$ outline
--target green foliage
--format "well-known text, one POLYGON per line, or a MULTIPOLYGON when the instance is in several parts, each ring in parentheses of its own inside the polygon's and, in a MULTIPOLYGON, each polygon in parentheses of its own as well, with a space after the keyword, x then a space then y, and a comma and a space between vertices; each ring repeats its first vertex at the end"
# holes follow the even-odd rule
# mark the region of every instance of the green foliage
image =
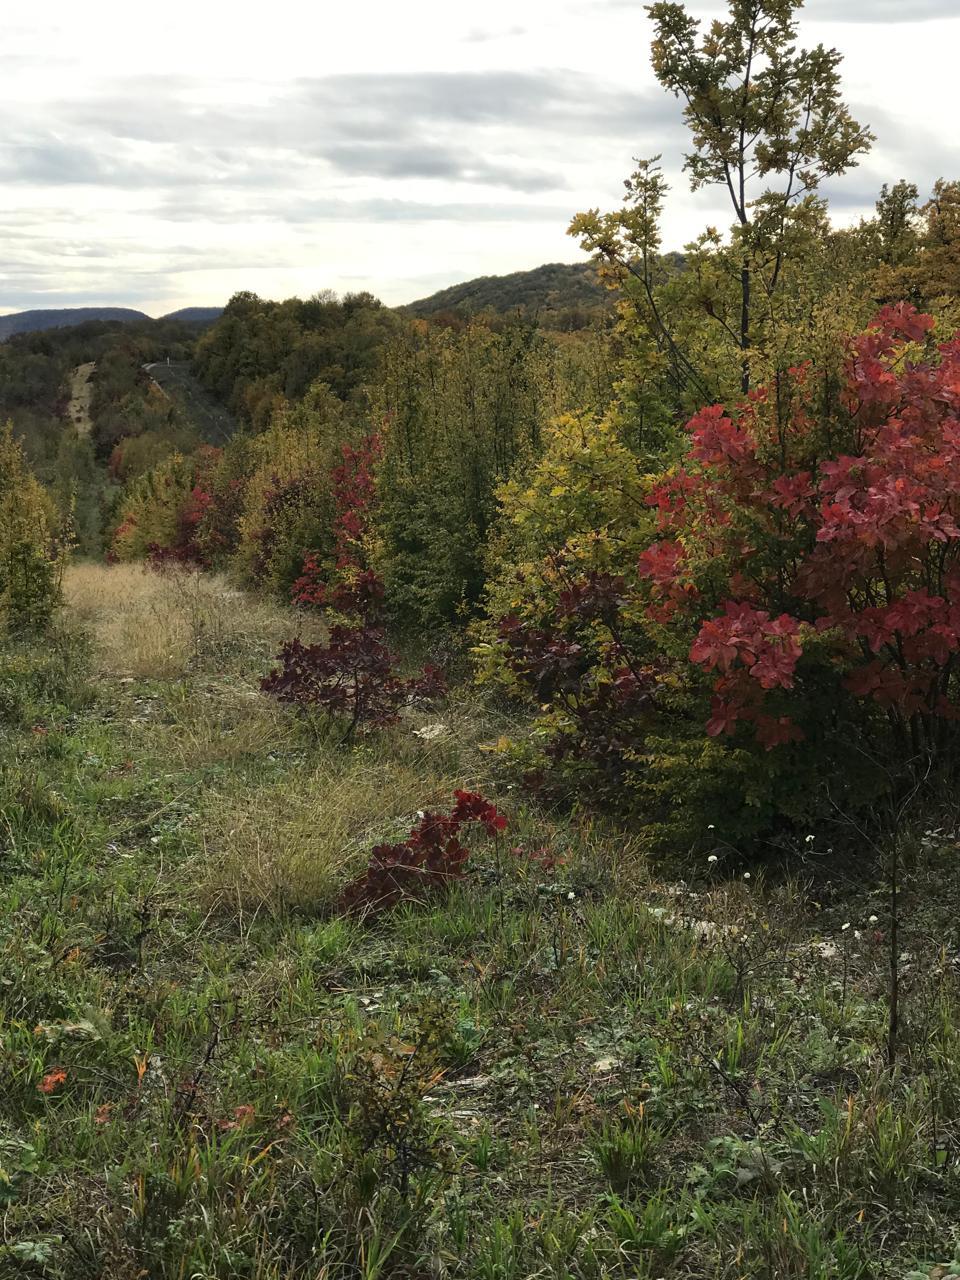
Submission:
MULTIPOLYGON (((539 457, 498 489, 499 511, 488 542, 486 613, 495 619, 514 611, 527 621, 540 620, 567 581, 594 571, 620 573, 635 561, 654 520, 644 502, 650 483, 644 460, 626 444, 621 420, 614 413, 598 419, 589 413, 561 414, 545 425, 539 457)), ((490 628, 480 623, 479 632, 485 636, 490 628)))
POLYGON ((854 120, 840 96, 839 52, 818 46, 810 50, 797 50, 796 0, 730 0, 728 21, 716 20, 698 44, 699 24, 679 3, 655 3, 648 8, 656 30, 652 48, 653 69, 662 86, 684 100, 684 118, 692 134, 693 149, 684 159, 693 189, 717 184, 728 191, 737 220, 728 250, 717 248, 718 265, 738 279, 739 313, 725 326, 740 348, 743 367, 741 388, 745 393, 751 385, 749 351, 764 347, 764 329, 770 322, 763 310, 777 294, 785 262, 799 257, 822 223, 823 210, 815 195, 823 179, 845 173, 869 147, 874 137, 854 120), (763 185, 757 195, 749 187, 754 178, 763 185))
POLYGON ((297 402, 315 382, 325 383, 344 402, 356 397, 374 374, 381 347, 399 325, 396 316, 369 293, 347 294, 341 301, 329 292, 304 300, 294 298, 280 303, 266 301, 248 292, 233 297, 219 320, 198 341, 194 364, 202 381, 243 421, 262 431, 280 407, 297 402))
POLYGON ((207 494, 208 477, 220 458, 218 451, 204 447, 188 457, 175 453, 134 482, 124 495, 111 544, 111 555, 118 560, 145 559, 156 554, 166 552, 183 561, 203 562, 203 554, 195 536, 207 494))
MULTIPOLYGON (((247 474, 243 482, 236 551, 231 563, 240 580, 289 601, 292 585, 302 574, 305 556, 311 552, 325 558, 333 548, 335 508, 331 475, 340 458, 341 445, 352 436, 342 403, 323 383, 316 384, 296 406, 277 413, 268 429, 240 446, 247 474)), ((228 449, 226 466, 236 450, 228 449)))
POLYGON ((756 364, 782 344, 784 330, 803 323, 821 292, 807 287, 806 270, 828 236, 825 205, 817 193, 823 179, 845 173, 869 147, 873 136, 853 119, 840 97, 839 53, 820 47, 797 50, 796 0, 731 1, 727 20, 715 20, 705 32, 681 3, 657 3, 647 7, 654 25, 653 68, 662 86, 682 100, 694 147, 684 158, 693 189, 716 184, 728 192, 736 221, 726 241, 711 227, 689 248, 676 290, 658 289, 653 270, 660 241, 659 225, 666 187, 655 159, 643 161, 628 181, 624 209, 602 216, 597 209, 577 216, 570 228, 586 249, 599 255, 613 281, 625 285, 624 315, 643 336, 644 362, 660 362, 670 400, 679 412, 692 411, 691 396, 702 401, 726 398, 737 385, 744 394, 757 379, 756 364))
POLYGON ((89 703, 89 645, 86 638, 74 628, 56 626, 45 635, 40 647, 29 634, 15 638, 6 637, 0 653, 0 728, 28 729, 40 722, 51 707, 75 712, 89 703))
POLYGON ((502 276, 488 276, 451 286, 401 308, 406 313, 419 319, 432 319, 451 326, 464 325, 473 317, 481 316, 495 329, 498 323, 521 317, 549 329, 572 331, 587 327, 611 308, 612 300, 598 279, 594 265, 585 263, 563 264, 556 263, 502 276))
POLYGON ((377 403, 383 415, 383 456, 378 471, 378 510, 375 532, 375 561, 386 583, 388 604, 405 626, 448 627, 462 611, 475 607, 484 586, 483 551, 496 508, 496 487, 516 468, 532 459, 540 448, 544 426, 555 406, 566 398, 565 354, 534 329, 518 325, 498 336, 476 324, 460 335, 423 326, 387 350, 382 388, 377 403))
POLYGON ((640 1104, 637 1108, 627 1106, 621 1115, 601 1126, 593 1142, 593 1149, 599 1166, 614 1192, 621 1195, 644 1185, 652 1173, 651 1164, 664 1144, 667 1134, 648 1119, 644 1105, 640 1104))
POLYGON ((0 632, 41 631, 48 628, 60 599, 60 570, 62 551, 53 544, 51 526, 51 506, 39 484, 27 468, 22 449, 13 436, 12 425, 8 424, 0 433, 0 632))

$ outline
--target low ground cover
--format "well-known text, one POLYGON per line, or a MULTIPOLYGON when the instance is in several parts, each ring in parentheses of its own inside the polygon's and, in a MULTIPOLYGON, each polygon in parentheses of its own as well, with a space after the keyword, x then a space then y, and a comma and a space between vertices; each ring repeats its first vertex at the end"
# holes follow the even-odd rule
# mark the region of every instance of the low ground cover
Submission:
POLYGON ((647 863, 639 836, 586 817, 534 808, 487 747, 510 729, 508 709, 456 690, 442 710, 419 711, 347 748, 258 691, 279 641, 306 624, 290 611, 240 597, 218 578, 79 565, 68 572, 59 629, 41 645, 9 642, 0 659, 0 1274, 81 1280, 91 1277, 343 1277, 588 1278, 945 1276, 960 1239, 960 1089, 956 831, 949 814, 902 827, 901 1022, 895 1064, 888 1065, 889 907, 881 857, 865 846, 860 863, 819 870, 820 833, 791 865, 762 872, 705 839, 683 877, 647 863), (447 892, 366 917, 338 910, 338 898, 378 844, 404 841, 422 810, 449 810, 460 787, 494 800, 509 826, 472 841, 466 875, 447 892))

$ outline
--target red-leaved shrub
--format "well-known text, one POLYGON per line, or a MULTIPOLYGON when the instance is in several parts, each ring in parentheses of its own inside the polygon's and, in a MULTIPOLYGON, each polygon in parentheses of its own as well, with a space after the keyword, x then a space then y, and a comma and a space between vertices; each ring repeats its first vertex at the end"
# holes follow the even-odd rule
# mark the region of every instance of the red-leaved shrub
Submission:
POLYGON ((651 492, 662 536, 641 558, 640 574, 646 580, 648 617, 676 629, 695 626, 689 660, 714 678, 708 735, 733 735, 747 724, 765 749, 802 741, 810 730, 809 683, 833 672, 837 695, 873 703, 881 710, 899 753, 928 758, 953 741, 960 712, 960 336, 929 350, 932 319, 903 304, 883 309, 870 329, 852 342, 836 407, 824 413, 821 381, 808 366, 793 370, 775 386, 757 390, 733 417, 714 405, 691 420, 689 462, 651 492))
POLYGON ((365 873, 345 888, 339 900, 341 911, 366 914, 392 907, 402 900, 421 901, 442 891, 453 881, 463 876, 470 850, 460 839, 462 828, 468 824, 476 824, 489 836, 496 837, 508 827, 507 819, 499 813, 494 805, 479 794, 459 790, 454 793, 455 804, 449 815, 424 813, 406 839, 401 843, 377 845, 372 851, 369 865, 365 873))
POLYGON ((960 715, 960 335, 936 345, 932 319, 903 304, 884 308, 867 332, 852 340, 837 369, 791 368, 731 408, 709 405, 689 421, 686 457, 650 484, 647 499, 655 535, 616 578, 595 574, 578 582, 562 562, 551 565, 551 581, 570 578, 565 589, 544 593, 536 626, 509 616, 499 626, 500 662, 529 689, 541 707, 539 782, 611 783, 602 800, 642 808, 645 820, 679 832, 675 817, 686 810, 682 837, 718 824, 734 838, 779 835, 786 827, 878 802, 881 796, 912 785, 934 765, 955 763, 960 715))
POLYGON ((389 650, 381 617, 384 592, 382 580, 366 563, 364 539, 374 494, 373 467, 379 454, 379 439, 372 435, 357 449, 344 445, 342 463, 333 471, 335 560, 326 570, 321 558, 312 552, 305 557, 303 575, 293 584, 294 601, 326 610, 340 619, 331 625, 327 643, 305 646, 297 638, 286 643, 279 654, 280 668, 261 681, 261 689, 283 702, 317 709, 345 724, 343 740, 349 740, 358 730, 383 727, 397 720, 402 706, 434 702, 446 692, 445 680, 437 668, 427 666, 415 677, 405 678, 399 674, 397 657, 389 650))
POLYGON ((286 642, 279 655, 280 667, 262 680, 261 690, 283 702, 305 708, 314 708, 345 723, 343 741, 351 738, 357 730, 380 728, 395 722, 402 706, 432 703, 447 691, 442 674, 435 668, 427 666, 415 677, 404 679, 397 674, 397 660, 386 645, 382 629, 362 624, 354 626, 336 624, 331 627, 327 643, 305 646, 297 639, 286 642))

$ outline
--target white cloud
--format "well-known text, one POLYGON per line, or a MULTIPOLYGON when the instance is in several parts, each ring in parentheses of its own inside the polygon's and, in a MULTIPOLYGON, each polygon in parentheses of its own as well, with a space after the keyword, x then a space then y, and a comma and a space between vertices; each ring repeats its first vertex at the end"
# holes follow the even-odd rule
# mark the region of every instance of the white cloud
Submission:
MULTIPOLYGON (((295 0, 236 0, 229 9, 197 0, 170 0, 148 11, 122 0, 48 0, 7 20, 0 62, 0 177, 6 194, 0 220, 0 311, 43 302, 133 301, 148 309, 220 301, 240 287, 272 295, 363 287, 397 303, 459 279, 578 257, 564 226, 579 208, 615 205, 633 156, 662 152, 672 187, 664 239, 679 248, 705 224, 728 221, 720 192, 689 193, 681 169, 685 138, 678 104, 656 86, 648 64, 649 24, 636 0, 485 0, 484 7, 431 0, 367 0, 353 7, 295 0)), ((858 171, 833 186, 836 216, 852 220, 869 207, 881 183, 906 175, 925 188, 949 165, 951 131, 955 0, 809 0, 801 16, 803 42, 836 44, 846 55, 845 82, 857 112, 880 135, 877 149, 858 171)))

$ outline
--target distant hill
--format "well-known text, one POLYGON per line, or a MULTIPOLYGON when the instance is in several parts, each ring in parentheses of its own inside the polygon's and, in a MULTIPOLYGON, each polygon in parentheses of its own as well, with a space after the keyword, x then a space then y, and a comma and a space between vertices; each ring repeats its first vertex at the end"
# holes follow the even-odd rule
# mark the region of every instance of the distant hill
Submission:
POLYGON ((186 307, 160 317, 164 320, 177 321, 192 325, 208 326, 214 324, 223 313, 224 307, 186 307))
MULTIPOLYGON (((119 307, 79 307, 53 310, 31 310, 0 317, 0 343, 17 334, 74 326, 93 321, 108 321, 128 323, 139 322, 151 322, 153 318, 138 310, 119 307)), ((186 307, 159 318, 195 326, 206 326, 214 324, 222 313, 223 307, 186 307)))
POLYGON ((140 311, 118 307, 80 307, 52 310, 31 310, 0 317, 0 343, 17 334, 71 326, 91 321, 115 321, 126 322, 143 321, 151 319, 140 311))
POLYGON ((610 306, 611 294, 600 282, 593 263, 584 262, 571 264, 554 263, 502 276, 486 276, 453 286, 399 308, 404 313, 420 318, 429 318, 445 312, 464 315, 487 311, 503 314, 518 310, 526 313, 557 312, 610 306))

